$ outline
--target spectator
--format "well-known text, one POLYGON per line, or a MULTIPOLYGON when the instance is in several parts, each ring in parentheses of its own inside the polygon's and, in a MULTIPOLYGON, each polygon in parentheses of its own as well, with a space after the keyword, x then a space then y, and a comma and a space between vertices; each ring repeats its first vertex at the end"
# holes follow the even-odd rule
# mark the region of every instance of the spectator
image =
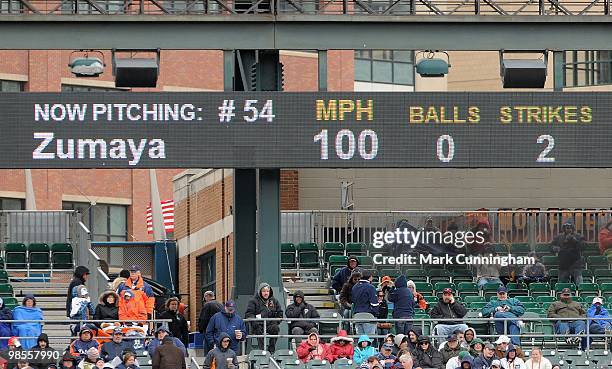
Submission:
POLYGON ((407 352, 411 354, 411 352, 408 347, 409 336, 399 333, 401 334, 397 334, 394 338, 394 354, 399 357, 403 353, 407 352))
MULTIPOLYGON (((119 302, 119 297, 117 293, 109 290, 102 293, 99 298, 99 302, 95 309, 94 315, 94 319, 96 320, 115 321, 119 320, 119 310, 118 306, 119 302)), ((96 326, 101 327, 103 323, 96 323, 96 326)))
POLYGON ((297 349, 298 358, 305 364, 311 360, 326 360, 329 355, 329 350, 328 346, 324 343, 320 342, 319 335, 315 332, 310 332, 306 340, 303 340, 297 349))
POLYGON ((208 352, 203 365, 203 369, 238 369, 237 355, 230 347, 231 339, 227 333, 221 333, 220 338, 220 344, 208 352))
POLYGON ((118 309, 118 315, 120 320, 134 322, 141 325, 145 324, 144 321, 148 319, 147 308, 143 299, 137 295, 135 291, 128 289, 123 289, 120 293, 120 297, 118 309))
POLYGON ((454 331, 459 330, 464 331, 468 329, 467 325, 463 323, 461 319, 467 314, 467 310, 463 304, 455 300, 452 289, 450 288, 444 288, 442 298, 440 298, 436 306, 432 308, 429 314, 432 319, 458 319, 456 320, 438 322, 434 328, 434 331, 437 336, 445 337, 451 335, 454 331))
POLYGON ((382 369, 382 367, 379 362, 377 357, 375 356, 370 356, 372 357, 368 357, 365 361, 363 361, 359 367, 359 369, 382 369))
POLYGON ((472 328, 468 327, 464 332, 464 339, 465 347, 469 349, 470 346, 474 338, 475 340, 476 336, 477 338, 475 330, 472 328))
POLYGON ((73 291, 74 287, 81 285, 85 285, 88 278, 90 274, 90 272, 88 268, 84 266, 77 266, 74 272, 74 276, 68 287, 66 305, 66 316, 70 318, 70 314, 72 307, 73 291))
POLYGON ((186 369, 186 365, 184 353, 178 347, 174 345, 174 342, 171 337, 164 337, 161 345, 157 347, 152 357, 152 369, 186 369))
POLYGON ((418 341, 418 337, 422 334, 420 329, 419 329, 412 327, 414 328, 410 330, 408 334, 408 338, 407 347, 409 351, 412 355, 413 357, 416 356, 416 351, 419 347, 418 341))
POLYGON ((589 320, 589 330, 591 334, 604 334, 608 331, 612 331, 612 320, 607 309, 603 305, 603 301, 601 297, 594 297, 592 301, 592 305, 587 312, 587 318, 602 318, 597 320, 589 320))
MULTIPOLYGON (((33 294, 26 294, 22 302, 22 306, 17 306, 13 311, 13 319, 17 321, 21 320, 32 321, 32 320, 41 321, 41 323, 33 322, 14 322, 12 325, 12 332, 14 336, 21 337, 38 337, 42 332, 42 322, 44 318, 43 312, 40 308, 36 307, 36 300, 33 294)), ((36 345, 36 338, 22 338, 21 343, 24 350, 28 350, 36 345)))
MULTIPOLYGON (((213 291, 206 291, 203 296, 204 302, 198 320, 198 331, 203 335, 205 335, 208 324, 214 314, 223 310, 223 305, 215 300, 215 295, 213 291)), ((207 339, 203 339, 205 353, 208 353, 213 347, 208 345, 207 339)))
POLYGON ((518 356, 517 348, 512 345, 509 345, 505 357, 501 359, 501 367, 504 369, 526 369, 525 364, 522 358, 518 356))
POLYGON ((496 354, 497 358, 501 360, 507 356, 507 352, 511 347, 517 352, 517 356, 524 359, 524 355, 522 351, 519 347, 516 347, 511 344, 511 340, 508 336, 502 335, 493 343, 496 345, 496 354))
POLYGON ((139 368, 136 363, 136 355, 132 352, 127 352, 123 354, 122 361, 115 369, 139 369, 139 368))
MULTIPOLYGON (((500 278, 501 272, 501 267, 499 264, 489 263, 483 263, 476 265, 477 282, 479 287, 482 287, 487 284, 494 284, 492 283, 503 284, 500 278)), ((488 253, 493 257, 497 254, 492 248, 488 247, 483 254, 488 253)))
MULTIPOLYGON (((355 314, 361 314, 361 317, 354 316, 357 318, 362 319, 370 319, 374 320, 378 313, 378 308, 379 304, 375 287, 371 284, 372 278, 371 272, 367 270, 363 271, 361 280, 352 288, 353 310, 355 314)), ((355 324, 357 328, 357 334, 365 334, 374 335, 376 332, 377 323, 359 322, 355 324)))
POLYGON ((91 320, 94 315, 94 309, 89 296, 87 288, 83 284, 78 286, 74 287, 72 294, 73 294, 73 298, 71 304, 70 319, 80 321, 72 325, 71 326, 71 330, 73 335, 77 335, 81 328, 85 323, 81 321, 86 320, 91 320))
POLYGON ((17 337, 10 337, 7 342, 8 348, 2 351, 0 357, 6 358, 7 364, 7 368, 11 369, 17 366, 17 358, 26 354, 21 344, 21 343, 17 337))
POLYGON ((377 355, 377 351, 372 345, 372 340, 366 335, 360 335, 357 345, 354 350, 353 360, 356 365, 360 365, 370 357, 377 355))
POLYGON ((479 231, 483 241, 478 242, 478 237, 475 238, 474 242, 470 244, 468 250, 470 254, 475 255, 482 254, 486 252, 490 247, 492 241, 491 232, 491 227, 489 222, 487 218, 483 218, 478 220, 477 225, 470 230, 476 235, 479 231))
POLYGON ((551 362, 547 358, 543 357, 542 352, 540 348, 533 348, 529 359, 525 363, 526 369, 552 369, 553 367, 551 362))
POLYGON ((225 332, 230 336, 231 340, 230 348, 237 353, 239 352, 238 342, 247 339, 247 330, 242 318, 235 313, 235 304, 231 299, 225 303, 224 310, 217 313, 212 317, 207 327, 206 335, 206 339, 210 347, 219 343, 220 333, 225 332))
POLYGON ((33 358, 36 359, 35 363, 29 365, 34 369, 47 369, 49 363, 54 362, 53 358, 53 354, 56 350, 49 346, 49 340, 47 334, 41 333, 37 340, 37 345, 30 349, 33 353, 33 358))
POLYGON ((569 320, 557 321, 554 324, 556 334, 567 337, 566 342, 569 344, 577 344, 581 343, 581 347, 586 348, 586 337, 582 338, 581 337, 586 331, 586 323, 584 319, 586 318, 586 312, 580 303, 572 301, 570 288, 565 288, 561 290, 560 300, 553 303, 548 307, 547 318, 574 318, 579 320, 567 321, 569 320), (575 336, 570 337, 571 333, 575 336))
POLYGON ((439 228, 435 227, 433 223, 433 219, 432 217, 428 217, 422 230, 426 232, 438 232, 440 231, 439 228))
POLYGON ((94 347, 92 347, 87 350, 86 354, 77 366, 80 369, 95 369, 96 367, 96 362, 98 361, 99 357, 99 350, 94 347))
POLYGON ((119 288, 130 278, 130 271, 126 269, 122 269, 124 270, 121 270, 117 278, 112 282, 111 286, 110 286, 112 290, 118 293, 119 288))
POLYGON ((123 331, 119 328, 117 328, 113 331, 112 340, 103 344, 101 348, 101 356, 105 361, 110 362, 117 358, 121 358, 124 351, 131 348, 131 346, 129 342, 123 340, 124 336, 123 331))
MULTIPOLYGON (((249 302, 245 314, 245 318, 249 319, 276 318, 283 318, 283 313, 279 301, 273 295, 272 287, 266 283, 261 283, 253 298, 249 302)), ((272 335, 278 335, 280 330, 279 327, 281 321, 266 321, 266 333, 272 335)), ((254 335, 262 335, 264 332, 264 322, 251 322, 251 330, 254 335)), ((274 352, 276 344, 277 338, 269 338, 268 352, 274 352)), ((260 350, 264 348, 264 338, 257 338, 260 350)))
POLYGON ((61 369, 72 369, 76 367, 76 361, 74 357, 68 352, 65 352, 63 356, 61 362, 61 369))
MULTIPOLYGON (((307 303, 304 298, 304 294, 301 290, 297 290, 293 295, 293 304, 288 305, 285 311, 285 316, 290 319, 294 319, 298 318, 305 319, 315 319, 320 317, 319 313, 313 305, 307 303)), ((291 321, 289 325, 289 332, 293 335, 304 335, 304 334, 317 326, 317 322, 312 320, 302 320, 298 321, 291 321)))
MULTIPOLYGON (((0 337, 8 337, 12 335, 11 324, 6 320, 13 320, 13 314, 11 310, 6 307, 2 298, 0 298, 0 337)), ((0 339, 0 352, 8 347, 8 339, 0 339)))
POLYGON ((544 265, 540 262, 536 253, 532 252, 527 256, 532 257, 536 260, 536 264, 528 264, 523 268, 522 277, 521 275, 518 280, 528 285, 535 282, 535 283, 546 282, 548 279, 548 274, 544 265))
POLYGON ((418 339, 419 347, 416 352, 416 367, 429 368, 444 369, 445 367, 442 354, 433 347, 430 340, 427 336, 421 335, 418 339))
POLYGON ((147 345, 146 350, 151 358, 152 357, 157 347, 161 345, 164 338, 169 337, 171 338, 175 346, 179 348, 183 352, 184 356, 187 356, 187 351, 185 347, 182 342, 177 338, 171 336, 169 329, 166 323, 164 323, 156 330, 155 334, 155 338, 147 345))
POLYGON ((405 353, 399 357, 398 362, 395 367, 399 369, 414 369, 414 360, 411 354, 407 353, 405 353))
POLYGON ((440 351, 443 359, 443 363, 446 364, 452 357, 457 357, 462 350, 459 344, 459 340, 455 334, 453 334, 448 337, 446 342, 443 347, 440 351))
POLYGON ((458 355, 454 357, 450 358, 446 364, 445 369, 454 369, 458 368, 461 369, 462 365, 462 362, 469 358, 469 363, 471 367, 471 359, 472 359, 468 351, 460 351, 458 355))
POLYGON ((397 358, 392 352, 395 346, 391 343, 384 343, 380 351, 377 355, 379 362, 383 367, 385 369, 389 369, 393 367, 397 358))
POLYGON ((84 358, 87 354, 89 349, 94 348, 99 351, 101 347, 100 346, 99 342, 93 339, 93 331, 89 327, 85 325, 81 329, 79 333, 79 338, 73 341, 70 345, 69 350, 71 355, 78 361, 84 358))
POLYGON ((491 364, 491 369, 500 369, 501 367, 501 361, 498 359, 494 359, 491 364))
POLYGON ((415 309, 418 308, 422 310, 427 310, 427 303, 423 296, 423 295, 418 292, 417 292, 415 283, 411 280, 407 280, 407 285, 408 289, 412 292, 414 299, 414 305, 415 309))
POLYGON ((352 290, 353 286, 357 284, 361 278, 361 272, 357 270, 351 274, 349 279, 342 287, 339 297, 339 302, 343 310, 343 316, 349 318, 352 307, 353 302, 352 297, 352 290))
POLYGON ((559 282, 570 282, 570 276, 576 285, 582 284, 582 271, 584 268, 584 262, 582 252, 585 246, 584 238, 579 234, 576 235, 574 225, 570 222, 566 222, 562 227, 562 234, 558 235, 552 242, 552 248, 554 252, 558 254, 559 264, 559 282))
POLYGON ((348 337, 347 331, 343 330, 340 330, 337 336, 332 338, 330 342, 328 360, 332 363, 336 361, 337 359, 342 358, 352 359, 354 355, 353 338, 348 337))
MULTIPOLYGON (((379 347, 379 351, 381 351, 384 344, 389 344, 394 345, 394 339, 395 335, 390 333, 386 335, 386 336, 382 342, 379 347)), ((394 346, 394 351, 395 349, 397 353, 397 351, 394 346)))
POLYGON ((495 348, 492 343, 488 343, 484 345, 483 351, 474 361, 472 367, 474 369, 490 369, 492 365, 493 360, 495 360, 495 348))
POLYGON ((412 327, 412 319, 414 318, 415 306, 414 296, 412 292, 408 287, 406 278, 404 275, 400 275, 395 282, 395 287, 390 290, 389 295, 389 302, 394 302, 393 319, 402 319, 402 321, 396 321, 395 324, 396 333, 408 334, 409 331, 412 327))
POLYGON ((600 230, 599 235, 599 246, 600 252, 602 255, 606 254, 607 250, 612 248, 612 220, 611 220, 600 230))
POLYGON ((166 311, 159 315, 159 319, 169 319, 171 320, 168 325, 172 336, 178 338, 185 345, 183 346, 188 346, 189 342, 189 330, 188 326, 187 321, 183 315, 178 312, 179 304, 179 299, 176 297, 170 297, 166 302, 166 311))
POLYGON ((388 304, 386 298, 386 294, 380 287, 377 291, 377 297, 379 305, 378 314, 376 317, 378 319, 377 326, 377 331, 378 335, 387 335, 390 331, 393 325, 389 322, 384 322, 388 317, 388 304))
POLYGON ((474 358, 476 358, 482 354, 484 347, 484 341, 483 341, 479 338, 474 338, 471 342, 469 351, 470 355, 474 358))
POLYGON ((118 294, 121 296, 122 291, 127 290, 131 290, 134 295, 134 298, 143 302, 146 308, 146 312, 149 320, 152 315, 155 305, 155 298, 151 286, 143 280, 141 273, 141 268, 137 265, 133 265, 130 269, 130 278, 125 281, 118 289, 118 294))
POLYGON ((389 276, 383 276, 379 285, 378 290, 380 290, 385 294, 385 298, 394 285, 394 284, 391 277, 389 276))
POLYGON ((516 298, 508 298, 507 289, 503 286, 499 286, 497 293, 497 299, 491 301, 484 306, 482 310, 483 317, 491 317, 495 318, 495 326, 497 334, 504 334, 508 332, 514 345, 520 346, 520 330, 518 318, 522 316, 525 312, 525 309, 522 303, 516 298), (500 320, 502 319, 511 319, 509 320, 500 320), (507 326, 507 330, 505 330, 506 324, 507 326))
POLYGON ((358 259, 354 256, 350 256, 347 261, 347 266, 342 268, 337 271, 332 280, 331 287, 338 293, 340 292, 344 284, 348 281, 352 274, 359 265, 358 259))

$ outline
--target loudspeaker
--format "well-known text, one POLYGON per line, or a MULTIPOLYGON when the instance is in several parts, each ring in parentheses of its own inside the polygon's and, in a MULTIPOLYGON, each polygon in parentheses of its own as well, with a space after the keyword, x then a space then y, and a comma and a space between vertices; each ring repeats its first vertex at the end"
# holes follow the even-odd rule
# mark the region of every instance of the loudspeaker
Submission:
POLYGON ((159 66, 156 59, 138 58, 133 58, 129 59, 125 58, 121 59, 117 58, 114 61, 115 87, 156 87, 156 85, 159 73, 159 66))
POLYGON ((545 60, 535 59, 505 59, 501 61, 501 75, 504 88, 543 88, 545 84, 547 73, 547 66, 545 60))

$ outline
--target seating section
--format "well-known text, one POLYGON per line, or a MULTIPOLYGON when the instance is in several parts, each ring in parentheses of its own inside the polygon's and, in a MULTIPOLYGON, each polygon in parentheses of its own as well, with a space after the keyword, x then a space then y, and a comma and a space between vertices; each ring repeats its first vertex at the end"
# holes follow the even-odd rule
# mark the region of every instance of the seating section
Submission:
POLYGON ((28 245, 21 243, 7 243, 4 248, 4 255, 0 259, 0 269, 24 271, 35 270, 73 270, 75 266, 72 245, 68 243, 57 243, 50 246, 46 243, 32 243, 28 245))

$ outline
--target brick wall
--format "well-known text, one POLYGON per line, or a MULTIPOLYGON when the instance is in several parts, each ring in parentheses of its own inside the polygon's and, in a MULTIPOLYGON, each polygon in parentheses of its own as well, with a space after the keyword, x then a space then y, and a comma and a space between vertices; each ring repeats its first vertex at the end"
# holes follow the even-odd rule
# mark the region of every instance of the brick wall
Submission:
POLYGON ((298 176, 298 170, 282 170, 281 173, 280 183, 281 201, 281 210, 299 210, 299 199, 298 176))

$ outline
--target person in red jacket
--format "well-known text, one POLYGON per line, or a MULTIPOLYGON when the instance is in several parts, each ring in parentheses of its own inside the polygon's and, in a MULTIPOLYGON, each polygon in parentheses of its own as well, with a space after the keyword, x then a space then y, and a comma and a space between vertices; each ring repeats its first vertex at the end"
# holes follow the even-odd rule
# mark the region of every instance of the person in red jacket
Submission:
POLYGON ((336 359, 341 358, 346 358, 352 360, 354 352, 353 342, 353 338, 348 337, 346 330, 340 330, 337 336, 331 339, 331 344, 329 347, 329 351, 328 360, 333 363, 336 359))
POLYGON ((601 229, 599 233, 599 248, 602 255, 604 255, 608 249, 612 249, 612 221, 609 221, 604 228, 601 229))
POLYGON ((305 364, 311 360, 327 360, 329 356, 329 348, 327 344, 321 342, 319 336, 316 332, 311 332, 308 336, 306 340, 303 340, 297 349, 298 358, 305 364))

